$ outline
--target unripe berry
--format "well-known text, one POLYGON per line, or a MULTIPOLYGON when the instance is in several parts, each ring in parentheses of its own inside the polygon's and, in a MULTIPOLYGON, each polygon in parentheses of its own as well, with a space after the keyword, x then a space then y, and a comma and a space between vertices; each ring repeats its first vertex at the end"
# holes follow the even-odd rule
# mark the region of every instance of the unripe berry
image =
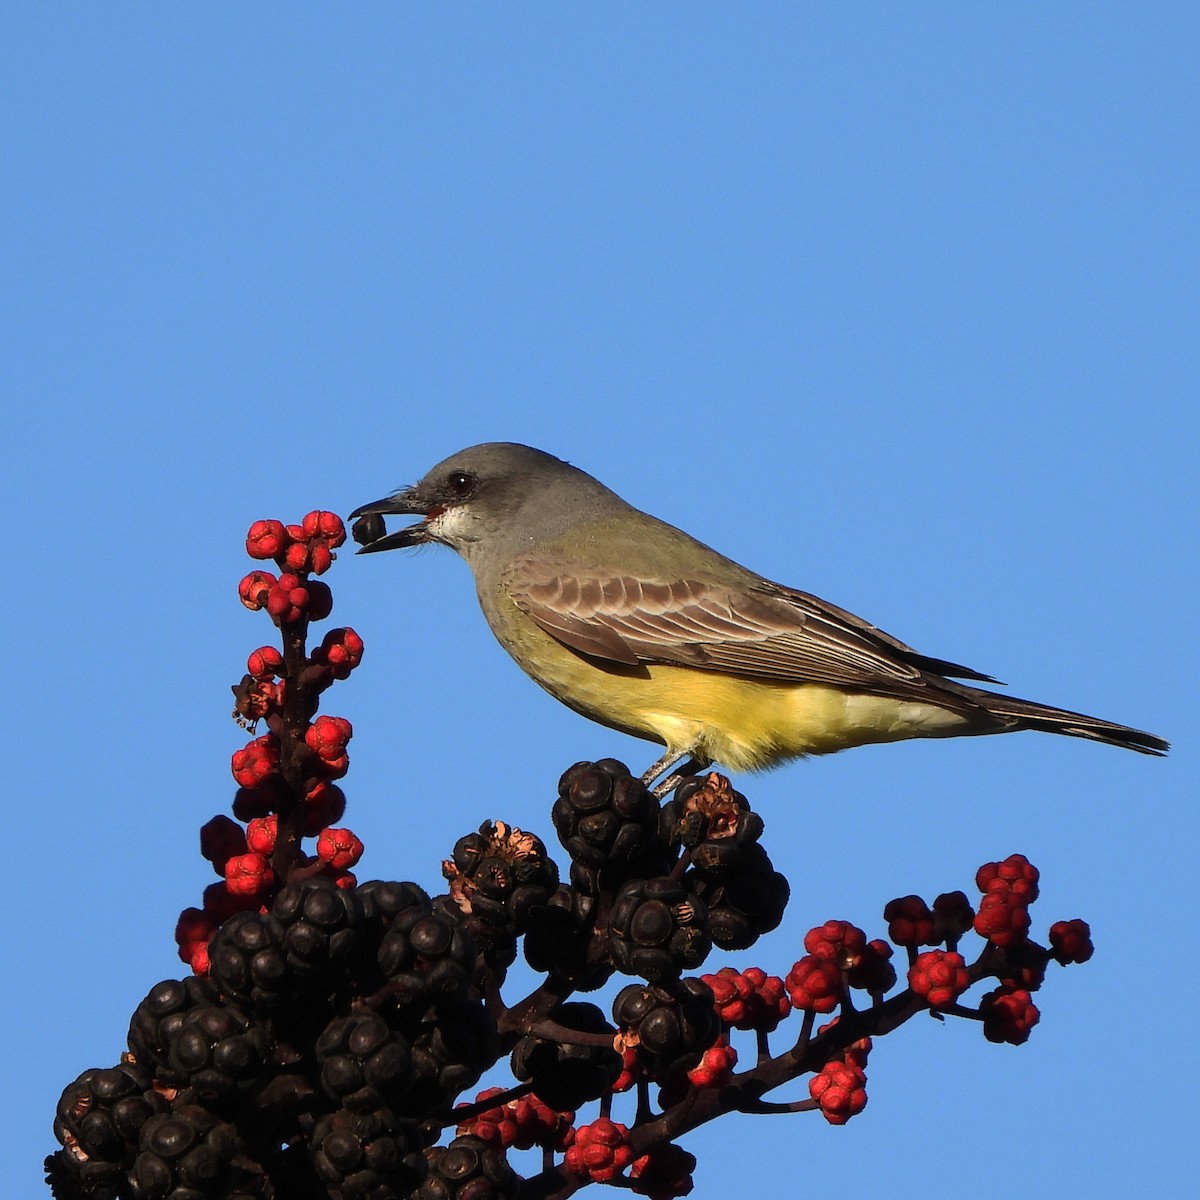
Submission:
POLYGON ((995 1043, 1023 1044, 1028 1038, 1032 1028, 1040 1020, 1040 1013, 1027 990, 1000 987, 985 995, 981 1001, 980 1010, 983 1017, 983 1030, 986 1038, 995 1043))
POLYGON ((828 1014, 834 1010, 845 995, 840 969, 830 960, 807 955, 794 964, 785 981, 785 986, 794 1008, 828 1014))
POLYGON ((358 862, 364 851, 363 843, 348 829, 326 829, 317 837, 316 852, 318 858, 332 867, 342 870, 352 867, 358 862))
POLYGON ((344 679, 361 661, 364 646, 361 637, 349 627, 330 630, 325 636, 321 644, 313 653, 312 658, 314 662, 327 664, 333 671, 335 678, 344 679))
POLYGON ((883 910, 883 917, 888 923, 888 936, 896 945, 910 947, 933 944, 934 916, 926 902, 916 894, 890 900, 883 910))
POLYGON ((266 892, 274 883, 274 874, 266 857, 258 853, 251 852, 231 858, 225 865, 226 886, 231 894, 245 896, 260 895, 266 892))
POLYGON ((273 735, 267 734, 255 739, 233 754, 231 760, 232 773, 239 786, 245 788, 257 788, 275 773, 279 762, 279 742, 273 735))
POLYGON ((577 1128, 574 1143, 567 1149, 563 1166, 572 1174, 587 1178, 594 1182, 610 1182, 632 1161, 628 1127, 601 1116, 595 1122, 577 1128))
POLYGON ((974 920, 974 929, 978 934, 999 947, 1008 947, 1024 938, 1030 926, 1029 910, 1008 892, 987 892, 982 898, 979 909, 974 920))
POLYGON ((730 1081, 738 1058, 736 1050, 731 1046, 727 1034, 721 1034, 713 1044, 702 1054, 700 1062, 694 1067, 687 1071, 687 1077, 694 1086, 705 1088, 723 1087, 730 1081))
POLYGON ((247 672, 257 680, 266 680, 283 675, 285 667, 283 657, 281 653, 277 648, 270 646, 263 646, 252 652, 247 661, 247 672))
POLYGON ((1002 861, 984 864, 976 874, 976 884, 984 894, 996 892, 1011 896, 1014 901, 1027 906, 1037 899, 1039 892, 1039 872, 1023 854, 1012 854, 1002 861))
POLYGON ((303 518, 302 525, 303 536, 310 539, 319 538, 335 549, 343 544, 347 538, 344 524, 338 515, 328 511, 316 510, 309 513, 303 518))
POLYGON ((331 565, 335 557, 327 544, 321 541, 315 541, 309 545, 309 569, 314 573, 319 575, 324 573, 331 565))
POLYGON ((269 596, 277 583, 276 577, 268 572, 256 570, 243 577, 238 586, 238 592, 242 605, 253 611, 261 609, 266 605, 269 596))
POLYGON ((310 548, 306 543, 297 541, 287 546, 282 556, 281 564, 287 571, 298 574, 308 571, 311 563, 310 548))
POLYGON ((813 956, 833 962, 840 970, 847 970, 856 965, 863 953, 867 940, 864 932, 847 921, 831 920, 809 931, 804 938, 805 949, 813 956))
POLYGON ((246 829, 245 840, 248 849, 261 855, 268 856, 274 851, 276 845, 278 820, 277 815, 269 815, 265 817, 257 818, 250 821, 246 829))
POLYGON ((1092 957, 1094 950, 1088 923, 1080 919, 1075 919, 1068 921, 1058 921, 1050 927, 1049 936, 1052 955, 1061 964, 1084 963, 1092 957))
POLYGON ((970 985, 965 960, 956 952, 940 950, 931 950, 920 954, 908 972, 909 985, 915 994, 925 999, 933 1009, 946 1008, 956 1003, 958 998, 970 985))
POLYGON ((320 715, 305 732, 305 742, 318 756, 327 761, 335 761, 342 756, 353 732, 350 722, 344 718, 332 716, 320 715))
POLYGON ((246 541, 246 549, 250 557, 258 559, 272 559, 282 554, 286 549, 290 540, 288 532, 279 520, 258 520, 251 525, 246 541))
POLYGON ((834 1060, 825 1064, 817 1075, 809 1081, 810 1096, 820 1105, 821 1112, 829 1123, 842 1126, 853 1116, 862 1111, 867 1101, 865 1087, 866 1077, 862 1069, 853 1063, 840 1060, 834 1060))

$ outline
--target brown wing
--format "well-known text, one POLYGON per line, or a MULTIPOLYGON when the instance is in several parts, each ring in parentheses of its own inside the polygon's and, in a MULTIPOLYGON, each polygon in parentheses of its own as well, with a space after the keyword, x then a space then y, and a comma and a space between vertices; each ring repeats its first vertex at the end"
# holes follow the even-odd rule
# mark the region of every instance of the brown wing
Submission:
MULTIPOLYGON (((908 647, 857 618, 811 596, 765 582, 746 590, 698 580, 654 581, 625 576, 580 577, 525 561, 515 563, 506 577, 506 586, 515 603, 547 633, 579 652, 626 665, 653 662, 679 664, 779 681, 823 683, 889 693, 924 689, 923 672, 954 665, 924 658, 908 647)), ((962 668, 954 669, 971 678, 987 678, 962 668)))

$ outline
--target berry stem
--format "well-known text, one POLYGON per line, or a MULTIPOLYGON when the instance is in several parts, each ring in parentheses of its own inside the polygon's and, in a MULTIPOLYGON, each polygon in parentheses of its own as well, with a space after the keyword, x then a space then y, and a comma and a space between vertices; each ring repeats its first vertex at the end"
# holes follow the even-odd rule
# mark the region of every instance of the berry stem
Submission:
POLYGON ((272 856, 272 867, 281 884, 289 882, 304 859, 300 847, 303 832, 303 811, 307 760, 312 756, 304 740, 307 727, 316 708, 316 699, 303 677, 306 664, 306 646, 307 620, 281 627, 286 687, 282 729, 280 736, 280 775, 283 785, 279 790, 277 840, 272 856))

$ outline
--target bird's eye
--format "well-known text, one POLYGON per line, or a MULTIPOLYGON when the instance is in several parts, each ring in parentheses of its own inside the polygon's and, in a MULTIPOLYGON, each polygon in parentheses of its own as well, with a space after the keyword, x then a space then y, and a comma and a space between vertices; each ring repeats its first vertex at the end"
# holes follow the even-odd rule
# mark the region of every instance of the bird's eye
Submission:
POLYGON ((476 483, 476 477, 469 473, 460 471, 449 474, 446 481, 449 489, 452 494, 459 497, 466 497, 473 491, 476 483))

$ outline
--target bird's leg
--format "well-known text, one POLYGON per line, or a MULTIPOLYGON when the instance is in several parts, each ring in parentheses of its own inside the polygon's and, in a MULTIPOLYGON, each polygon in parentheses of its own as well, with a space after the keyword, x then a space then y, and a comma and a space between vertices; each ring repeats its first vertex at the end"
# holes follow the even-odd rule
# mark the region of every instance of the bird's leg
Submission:
POLYGON ((692 745, 680 751, 670 749, 642 774, 641 779, 649 787, 661 776, 666 776, 658 785, 652 787, 652 792, 659 800, 676 787, 683 779, 707 769, 711 764, 712 759, 697 753, 696 745, 692 745))
POLYGON ((652 788, 652 793, 657 799, 661 799, 668 794, 685 779, 707 770, 712 764, 712 760, 704 756, 689 756, 687 760, 670 773, 656 786, 652 788))
POLYGON ((690 749, 685 749, 681 752, 668 748, 640 777, 642 782, 648 786, 656 779, 670 768, 675 767, 690 756, 690 749))

